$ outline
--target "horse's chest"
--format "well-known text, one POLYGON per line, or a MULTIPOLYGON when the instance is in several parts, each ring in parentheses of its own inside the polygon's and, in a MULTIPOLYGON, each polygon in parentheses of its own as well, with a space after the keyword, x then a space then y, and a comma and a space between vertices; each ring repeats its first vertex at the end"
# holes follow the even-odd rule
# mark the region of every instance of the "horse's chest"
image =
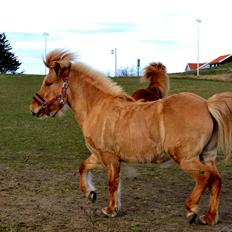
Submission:
POLYGON ((113 122, 109 120, 103 120, 105 121, 98 120, 98 121, 90 123, 83 131, 84 131, 84 134, 87 145, 97 150, 109 150, 109 147, 111 151, 113 148, 115 133, 115 123, 111 123, 113 122))

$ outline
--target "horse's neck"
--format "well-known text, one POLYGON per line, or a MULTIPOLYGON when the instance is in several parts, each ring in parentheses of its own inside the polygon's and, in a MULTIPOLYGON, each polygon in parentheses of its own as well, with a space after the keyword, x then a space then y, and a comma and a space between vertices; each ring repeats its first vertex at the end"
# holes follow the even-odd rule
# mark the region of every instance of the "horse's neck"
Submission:
POLYGON ((70 84, 70 92, 68 96, 68 100, 69 104, 74 112, 78 121, 81 127, 88 114, 95 106, 99 104, 100 101, 105 98, 105 94, 95 87, 85 82, 76 80, 72 80, 70 84))
POLYGON ((147 88, 147 89, 152 90, 161 88, 160 87, 160 83, 156 81, 151 81, 147 88))
POLYGON ((164 80, 164 77, 160 77, 162 78, 158 78, 154 80, 151 80, 151 81, 148 87, 146 88, 149 89, 151 91, 159 91, 161 95, 161 97, 163 97, 167 95, 167 93, 168 85, 166 80, 164 80))

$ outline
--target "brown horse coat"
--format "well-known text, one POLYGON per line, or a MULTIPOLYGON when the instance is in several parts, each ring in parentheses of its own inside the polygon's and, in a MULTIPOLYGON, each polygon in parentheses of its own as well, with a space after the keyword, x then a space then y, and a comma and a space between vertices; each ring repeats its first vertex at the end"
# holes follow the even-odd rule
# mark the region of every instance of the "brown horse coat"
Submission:
POLYGON ((49 73, 45 78, 39 91, 30 105, 32 113, 39 117, 46 115, 54 116, 62 107, 64 102, 71 107, 82 130, 87 146, 92 154, 80 165, 80 190, 86 194, 92 201, 96 200, 95 188, 90 181, 89 171, 98 166, 102 166, 106 168, 108 179, 110 200, 108 206, 102 209, 103 213, 112 217, 116 216, 120 207, 120 161, 142 163, 159 163, 171 158, 179 165, 181 169, 191 175, 195 179, 196 184, 191 194, 186 201, 187 216, 191 217, 190 224, 195 220, 197 213, 197 207, 201 197, 207 187, 210 191, 210 202, 207 214, 200 217, 202 223, 213 225, 218 221, 218 208, 221 185, 221 178, 215 163, 217 152, 218 144, 227 151, 232 151, 232 96, 231 92, 215 96, 206 100, 192 93, 181 93, 153 102, 138 102, 123 92, 121 88, 96 71, 81 63, 69 64, 73 59, 73 54, 54 49, 47 57, 45 63, 50 68, 49 73))

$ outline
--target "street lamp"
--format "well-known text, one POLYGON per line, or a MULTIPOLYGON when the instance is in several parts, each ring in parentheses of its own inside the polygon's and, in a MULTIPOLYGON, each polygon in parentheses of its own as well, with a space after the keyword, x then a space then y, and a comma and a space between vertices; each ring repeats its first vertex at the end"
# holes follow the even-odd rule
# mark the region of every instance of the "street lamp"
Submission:
POLYGON ((197 76, 199 76, 199 26, 202 21, 200 19, 196 19, 197 25, 197 76))
POLYGON ((111 50, 111 54, 114 54, 115 68, 115 78, 117 75, 117 48, 115 48, 111 50))
MULTIPOLYGON (((49 33, 45 32, 43 33, 44 39, 44 57, 46 57, 47 53, 47 38, 49 35, 49 33)), ((46 66, 45 67, 45 76, 47 72, 46 66)))

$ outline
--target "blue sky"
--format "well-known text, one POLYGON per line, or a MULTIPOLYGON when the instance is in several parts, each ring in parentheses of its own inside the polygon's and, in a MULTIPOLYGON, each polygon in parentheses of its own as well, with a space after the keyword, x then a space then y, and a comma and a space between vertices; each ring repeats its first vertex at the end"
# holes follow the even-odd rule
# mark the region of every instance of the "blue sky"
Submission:
POLYGON ((183 71, 187 62, 197 62, 197 18, 201 19, 200 28, 200 62, 210 61, 220 55, 232 53, 231 43, 232 39, 230 12, 232 4, 230 0, 213 1, 207 0, 164 0, 160 1, 154 0, 119 0, 115 1, 109 0, 68 0, 64 1, 58 0, 42 0, 38 1, 24 0, 8 0, 1 3, 0 25, 1 31, 6 33, 7 38, 13 47, 13 51, 22 63, 20 70, 26 73, 43 74, 44 70, 43 62, 45 42, 43 33, 48 31, 47 44, 47 50, 49 51, 55 48, 62 48, 77 52, 80 60, 107 74, 114 72, 114 57, 111 53, 112 49, 117 48, 118 54, 117 64, 119 68, 136 66, 137 58, 141 59, 141 68, 154 61, 159 61, 166 65, 169 72, 179 72, 183 71))

